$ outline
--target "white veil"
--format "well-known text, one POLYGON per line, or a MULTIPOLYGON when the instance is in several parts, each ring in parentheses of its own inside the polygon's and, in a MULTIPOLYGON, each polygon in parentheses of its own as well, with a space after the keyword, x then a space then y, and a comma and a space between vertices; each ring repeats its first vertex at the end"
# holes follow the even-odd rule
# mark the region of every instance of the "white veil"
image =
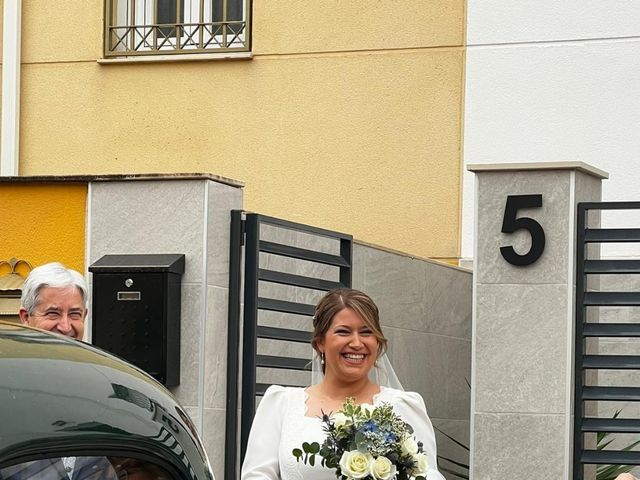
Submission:
MULTIPOLYGON (((383 387, 392 388, 403 391, 404 389, 396 374, 386 353, 377 359, 374 368, 372 368, 369 374, 371 381, 383 387)), ((323 380, 324 376, 320 359, 316 352, 314 350, 312 361, 312 374, 311 385, 319 384, 323 380)))

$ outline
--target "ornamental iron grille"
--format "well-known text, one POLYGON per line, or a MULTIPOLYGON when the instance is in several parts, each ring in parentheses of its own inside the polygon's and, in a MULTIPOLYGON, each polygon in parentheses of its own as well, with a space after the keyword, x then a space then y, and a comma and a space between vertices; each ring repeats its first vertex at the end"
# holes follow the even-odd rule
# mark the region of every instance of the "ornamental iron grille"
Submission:
POLYGON ((225 457, 225 480, 237 480, 238 406, 241 407, 240 430, 240 462, 244 455, 258 397, 262 396, 271 384, 290 386, 309 386, 312 352, 310 342, 315 305, 324 293, 335 288, 352 286, 352 236, 257 214, 251 214, 232 210, 230 263, 226 424, 225 457), (242 364, 240 406, 238 400, 238 386, 240 355, 242 364), (244 313, 241 320, 241 291, 244 280, 244 313), (241 272, 244 244, 244 279, 241 272), (242 349, 240 353, 240 325, 242 325, 242 349))
POLYGON ((151 55, 238 52, 250 51, 250 26, 251 0, 105 0, 104 55, 108 57, 151 55))
POLYGON ((640 355, 626 354, 640 352, 640 298, 637 285, 640 272, 640 259, 599 259, 600 245, 607 243, 640 243, 640 228, 600 228, 600 213, 619 210, 618 215, 624 213, 625 223, 630 217, 628 210, 640 210, 640 202, 578 203, 576 267, 574 423, 573 479, 593 478, 614 478, 604 475, 619 466, 640 465, 640 452, 636 449, 640 424, 640 418, 629 418, 629 413, 637 412, 640 405, 640 355), (591 210, 595 216, 588 217, 591 210))

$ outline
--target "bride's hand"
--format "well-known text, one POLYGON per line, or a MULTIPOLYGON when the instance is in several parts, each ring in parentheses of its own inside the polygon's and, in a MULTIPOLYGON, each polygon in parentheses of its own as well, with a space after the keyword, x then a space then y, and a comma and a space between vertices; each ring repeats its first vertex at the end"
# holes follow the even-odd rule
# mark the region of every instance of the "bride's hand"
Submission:
POLYGON ((615 480, 638 480, 634 476, 628 473, 622 473, 624 474, 620 474, 615 480))

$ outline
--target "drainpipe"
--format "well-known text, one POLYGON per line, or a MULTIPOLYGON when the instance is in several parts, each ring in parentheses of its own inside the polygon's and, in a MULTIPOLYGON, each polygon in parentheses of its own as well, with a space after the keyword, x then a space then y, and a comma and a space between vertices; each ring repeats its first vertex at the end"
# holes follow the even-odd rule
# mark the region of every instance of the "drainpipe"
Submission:
POLYGON ((2 108, 0 148, 0 176, 17 176, 19 172, 19 150, 20 84, 21 49, 21 0, 4 0, 3 25, 2 95, 2 108))

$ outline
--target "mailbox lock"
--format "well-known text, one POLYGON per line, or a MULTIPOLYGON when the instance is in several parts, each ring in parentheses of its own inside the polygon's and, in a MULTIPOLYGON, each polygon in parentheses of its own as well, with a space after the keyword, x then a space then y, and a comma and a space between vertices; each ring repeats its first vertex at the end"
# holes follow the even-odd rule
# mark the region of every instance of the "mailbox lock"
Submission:
POLYGON ((127 278, 124 283, 125 283, 126 288, 127 287, 131 287, 133 284, 134 283, 132 279, 131 278, 127 278))

